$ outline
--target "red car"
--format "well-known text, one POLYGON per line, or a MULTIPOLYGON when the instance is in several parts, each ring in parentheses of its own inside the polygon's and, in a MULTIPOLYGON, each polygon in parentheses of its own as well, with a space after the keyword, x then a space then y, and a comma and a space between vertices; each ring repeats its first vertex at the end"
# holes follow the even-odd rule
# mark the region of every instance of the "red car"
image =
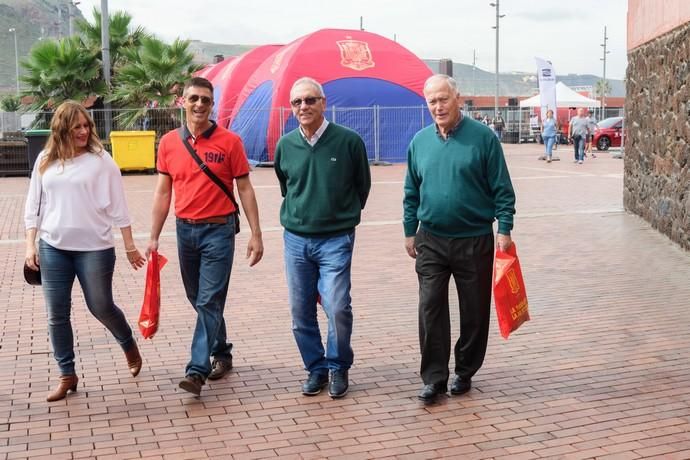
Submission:
POLYGON ((611 117, 603 120, 598 123, 594 133, 593 144, 598 150, 603 151, 607 150, 611 147, 620 147, 622 138, 623 126, 623 117, 611 117))

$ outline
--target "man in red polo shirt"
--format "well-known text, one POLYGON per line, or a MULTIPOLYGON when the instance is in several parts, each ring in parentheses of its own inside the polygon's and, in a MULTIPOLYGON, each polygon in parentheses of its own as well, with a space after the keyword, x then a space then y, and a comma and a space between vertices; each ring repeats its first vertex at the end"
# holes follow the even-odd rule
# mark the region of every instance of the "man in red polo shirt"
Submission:
MULTIPOLYGON (((232 344, 227 342, 227 332, 223 315, 233 260, 235 241, 235 206, 226 193, 203 172, 184 144, 177 129, 163 136, 158 149, 157 167, 159 174, 154 197, 151 232, 148 252, 158 249, 160 233, 169 211, 172 195, 174 190, 177 240, 181 274, 187 297, 198 314, 191 347, 191 358, 186 367, 185 376, 179 383, 180 388, 199 396, 206 379, 221 379, 232 367, 232 344)), ((182 134, 206 166, 231 190, 236 181, 240 200, 251 230, 246 256, 251 267, 259 262, 263 254, 263 245, 255 193, 249 178, 249 167, 241 139, 235 134, 221 127, 209 119, 213 105, 213 86, 204 78, 194 77, 186 84, 183 92, 186 121, 182 134)))

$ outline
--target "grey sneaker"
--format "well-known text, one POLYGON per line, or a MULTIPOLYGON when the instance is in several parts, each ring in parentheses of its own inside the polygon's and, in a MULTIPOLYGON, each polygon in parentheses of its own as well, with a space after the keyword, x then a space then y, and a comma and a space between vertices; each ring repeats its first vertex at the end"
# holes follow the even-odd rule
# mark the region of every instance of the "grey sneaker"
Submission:
POLYGON ((226 375, 232 368, 232 355, 230 355, 229 358, 214 358, 212 362, 212 368, 211 372, 208 377, 209 380, 216 380, 220 379, 226 375))

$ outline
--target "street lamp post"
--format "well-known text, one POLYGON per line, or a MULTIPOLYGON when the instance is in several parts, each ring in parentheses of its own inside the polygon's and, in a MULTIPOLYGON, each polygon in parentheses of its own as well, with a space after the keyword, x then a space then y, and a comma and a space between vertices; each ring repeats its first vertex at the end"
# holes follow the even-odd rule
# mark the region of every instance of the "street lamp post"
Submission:
MULTIPOLYGON (((108 0, 101 0, 101 27, 102 65, 103 77, 106 84, 106 89, 108 93, 110 90, 111 76, 110 49, 109 45, 110 40, 109 27, 110 22, 108 10, 108 0)), ((104 104, 105 138, 109 138, 112 126, 111 103, 106 101, 104 104)))
POLYGON ((600 115, 600 119, 603 119, 605 117, 606 97, 607 82, 606 77, 606 55, 610 53, 610 51, 607 51, 607 39, 608 41, 607 33, 607 29, 605 25, 604 30, 604 37, 603 44, 599 45, 603 47, 603 57, 599 59, 603 61, 603 82, 600 87, 601 87, 602 111, 600 115))
POLYGON ((19 71, 18 50, 17 39, 16 28, 9 28, 9 32, 12 32, 14 35, 14 44, 15 56, 16 78, 16 87, 17 95, 21 94, 20 93, 19 71))
POLYGON ((495 111, 494 116, 498 113, 498 109, 499 105, 498 101, 499 95, 499 20, 505 16, 500 14, 499 4, 500 0, 495 0, 495 2, 490 3, 490 6, 495 7, 496 12, 495 19, 495 26, 491 27, 496 30, 495 47, 495 102, 494 107, 495 111))
POLYGON ((74 20, 75 14, 74 10, 76 10, 78 5, 82 2, 79 1, 72 1, 68 4, 69 24, 69 35, 70 37, 74 35, 74 20))

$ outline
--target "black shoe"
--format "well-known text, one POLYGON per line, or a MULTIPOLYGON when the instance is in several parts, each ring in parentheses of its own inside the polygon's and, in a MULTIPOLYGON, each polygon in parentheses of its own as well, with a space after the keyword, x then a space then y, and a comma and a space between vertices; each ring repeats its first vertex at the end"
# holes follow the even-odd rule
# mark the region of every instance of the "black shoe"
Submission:
POLYGON ((183 379, 179 383, 179 387, 184 390, 199 396, 201 391, 202 386, 205 384, 205 380, 200 375, 196 374, 190 374, 183 379))
POLYGON ((417 398, 425 402, 430 402, 434 400, 439 395, 447 393, 447 384, 428 384, 423 386, 417 398))
POLYGON ((340 398, 346 395, 348 391, 349 386, 348 377, 348 369, 342 369, 340 370, 335 370, 331 372, 330 382, 329 387, 329 396, 334 399, 340 398))
POLYGON ((212 362, 212 368, 211 372, 208 377, 209 380, 217 380, 225 376, 232 368, 232 355, 228 355, 230 357, 214 358, 212 362))
POLYGON ((460 395, 468 392, 471 388, 471 378, 467 378, 456 375, 452 383, 451 388, 451 395, 460 395))
POLYGON ((302 384, 302 394, 309 396, 317 395, 321 392, 323 388, 327 386, 328 382, 328 374, 321 372, 311 372, 308 377, 306 381, 302 384))

